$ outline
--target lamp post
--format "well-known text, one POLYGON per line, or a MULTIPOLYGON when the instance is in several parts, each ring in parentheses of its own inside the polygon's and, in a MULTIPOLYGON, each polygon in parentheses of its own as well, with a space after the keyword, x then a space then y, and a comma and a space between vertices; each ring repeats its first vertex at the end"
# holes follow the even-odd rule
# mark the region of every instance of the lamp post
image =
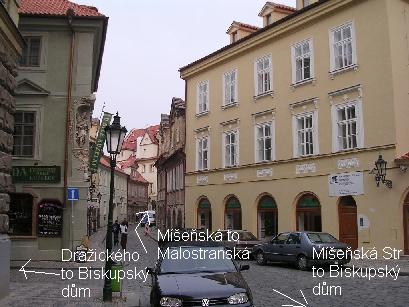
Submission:
POLYGON ((108 219, 106 239, 106 253, 105 267, 106 277, 104 281, 103 296, 103 301, 112 301, 112 289, 111 280, 109 277, 112 266, 112 259, 107 259, 112 249, 112 233, 113 211, 114 178, 116 163, 116 159, 121 150, 122 146, 127 130, 125 127, 121 127, 120 122, 120 118, 117 113, 114 117, 113 123, 105 128, 106 136, 106 142, 107 150, 110 155, 110 168, 111 172, 110 189, 110 193, 108 215, 108 219))
POLYGON ((380 183, 381 182, 387 186, 388 188, 392 188, 392 181, 386 179, 386 169, 387 163, 382 157, 382 155, 379 155, 378 159, 375 163, 375 168, 372 170, 377 173, 375 173, 375 180, 378 188, 380 183))

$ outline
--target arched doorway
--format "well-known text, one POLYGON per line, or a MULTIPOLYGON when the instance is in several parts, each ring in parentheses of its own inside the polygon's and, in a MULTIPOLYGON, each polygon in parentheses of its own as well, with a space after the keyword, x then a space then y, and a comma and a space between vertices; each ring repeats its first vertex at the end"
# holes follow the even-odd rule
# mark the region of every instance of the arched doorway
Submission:
POLYGON ((407 194, 403 205, 403 209, 404 227, 404 253, 405 255, 409 255, 409 191, 408 194, 407 194))
POLYGON ((232 196, 227 201, 225 207, 225 229, 241 230, 242 228, 242 222, 241 205, 239 201, 236 197, 232 196))
POLYGON ((212 229, 212 222, 211 205, 208 199, 206 198, 202 198, 199 202, 198 206, 197 215, 197 224, 199 229, 208 229, 210 232, 212 229))
POLYGON ((302 231, 322 231, 321 216, 321 210, 320 203, 317 197, 310 193, 302 195, 299 199, 297 203, 296 213, 297 219, 297 230, 302 231))
POLYGON ((353 250, 358 249, 358 236, 357 213, 357 208, 355 200, 352 196, 345 196, 340 199, 338 207, 339 217, 339 240, 351 246, 353 250))
POLYGON ((259 239, 268 237, 272 237, 278 233, 278 217, 277 206, 274 198, 268 195, 266 195, 261 197, 258 203, 258 237, 259 239))

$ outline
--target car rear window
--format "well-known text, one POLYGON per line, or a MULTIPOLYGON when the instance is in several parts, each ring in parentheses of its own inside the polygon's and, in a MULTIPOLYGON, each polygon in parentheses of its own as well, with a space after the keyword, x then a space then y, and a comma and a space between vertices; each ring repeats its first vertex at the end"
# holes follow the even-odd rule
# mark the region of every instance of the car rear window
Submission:
POLYGON ((308 233, 307 235, 311 242, 316 243, 337 243, 338 241, 331 235, 327 233, 308 233))
POLYGON ((253 241, 258 239, 250 232, 239 232, 239 240, 244 241, 253 241))

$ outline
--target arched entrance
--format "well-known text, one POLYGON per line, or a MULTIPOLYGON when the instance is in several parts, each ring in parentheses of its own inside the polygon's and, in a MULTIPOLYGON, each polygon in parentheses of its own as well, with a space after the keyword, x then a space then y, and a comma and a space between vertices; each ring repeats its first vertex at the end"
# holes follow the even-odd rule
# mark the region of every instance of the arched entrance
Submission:
POLYGON ((403 209, 404 227, 404 253, 405 255, 409 255, 409 191, 408 194, 407 194, 403 205, 403 209))
POLYGON ((357 208, 355 200, 352 196, 345 196, 340 199, 338 207, 339 217, 339 240, 351 246, 353 250, 358 249, 358 236, 357 213, 357 208))
POLYGON ((297 230, 302 231, 322 231, 321 216, 321 210, 320 203, 317 197, 310 193, 302 195, 299 199, 297 203, 296 213, 297 219, 297 230))
POLYGON ((258 203, 258 238, 272 237, 278 233, 278 217, 277 206, 274 198, 268 195, 266 195, 261 197, 258 203))
POLYGON ((236 197, 232 196, 227 201, 225 207, 225 229, 229 229, 240 230, 242 229, 242 222, 241 205, 239 201, 236 197))
POLYGON ((212 222, 211 205, 208 199, 206 198, 202 198, 199 202, 198 206, 197 215, 197 224, 199 229, 208 229, 210 232, 212 229, 212 222))

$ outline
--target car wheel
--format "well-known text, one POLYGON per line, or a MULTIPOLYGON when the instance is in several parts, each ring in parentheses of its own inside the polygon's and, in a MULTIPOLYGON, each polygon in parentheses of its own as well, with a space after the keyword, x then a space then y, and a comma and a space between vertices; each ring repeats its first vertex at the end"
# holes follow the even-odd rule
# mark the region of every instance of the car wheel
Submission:
POLYGON ((302 255, 298 256, 296 264, 297 264, 298 269, 304 271, 308 269, 308 261, 306 256, 305 255, 302 255))
POLYGON ((258 265, 264 265, 266 264, 266 260, 265 255, 263 251, 258 251, 256 254, 255 259, 256 257, 256 261, 258 265))

